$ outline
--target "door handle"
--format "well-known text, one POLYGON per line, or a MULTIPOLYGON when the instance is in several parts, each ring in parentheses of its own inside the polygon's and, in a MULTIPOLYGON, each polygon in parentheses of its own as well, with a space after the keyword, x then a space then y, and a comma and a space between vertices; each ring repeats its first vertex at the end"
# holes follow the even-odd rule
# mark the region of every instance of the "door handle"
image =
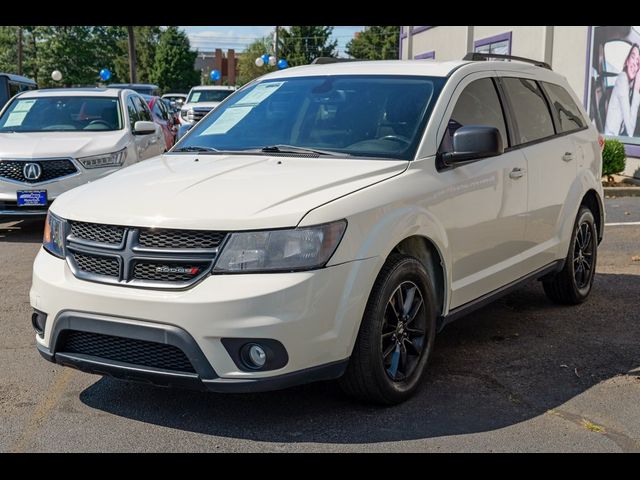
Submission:
POLYGON ((572 152, 564 152, 566 153, 562 156, 562 160, 566 162, 568 162, 572 161, 574 157, 572 152))
POLYGON ((509 177, 512 179, 518 179, 524 176, 526 170, 516 167, 509 173, 509 177))

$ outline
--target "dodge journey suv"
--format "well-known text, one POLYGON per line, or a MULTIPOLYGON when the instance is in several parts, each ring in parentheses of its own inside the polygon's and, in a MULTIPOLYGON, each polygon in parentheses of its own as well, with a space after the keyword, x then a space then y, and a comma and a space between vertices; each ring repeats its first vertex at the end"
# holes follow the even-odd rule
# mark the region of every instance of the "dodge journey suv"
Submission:
POLYGON ((435 336, 445 325, 524 282, 538 278, 551 301, 575 305, 587 299, 593 284, 598 244, 603 232, 600 138, 566 80, 541 63, 491 61, 476 55, 467 60, 442 63, 414 61, 353 62, 303 66, 265 75, 230 96, 167 153, 61 195, 53 202, 47 219, 43 246, 35 261, 30 297, 38 350, 47 360, 93 373, 158 384, 231 392, 264 391, 317 380, 337 379, 347 393, 370 402, 393 404, 405 400, 418 388, 434 345, 435 336))

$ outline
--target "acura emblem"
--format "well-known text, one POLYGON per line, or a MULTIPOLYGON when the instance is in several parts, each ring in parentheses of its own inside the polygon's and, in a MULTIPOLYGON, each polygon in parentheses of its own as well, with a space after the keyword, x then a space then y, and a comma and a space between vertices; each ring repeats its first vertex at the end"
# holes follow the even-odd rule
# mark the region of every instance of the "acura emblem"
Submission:
POLYGON ((40 165, 36 163, 26 163, 23 168, 23 173, 24 177, 28 180, 38 180, 42 173, 42 169, 40 165))

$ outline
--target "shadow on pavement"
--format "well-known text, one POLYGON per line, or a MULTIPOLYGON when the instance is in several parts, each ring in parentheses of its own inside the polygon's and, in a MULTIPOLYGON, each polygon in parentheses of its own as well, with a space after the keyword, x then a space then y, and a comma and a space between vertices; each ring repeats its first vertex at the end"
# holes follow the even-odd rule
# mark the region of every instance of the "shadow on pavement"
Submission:
POLYGON ((437 339, 434 353, 420 392, 407 403, 392 408, 382 408, 354 403, 343 396, 335 384, 330 382, 298 387, 283 391, 259 394, 227 395, 165 389, 103 378, 81 393, 80 400, 90 407, 116 415, 165 427, 218 436, 273 442, 367 443, 416 439, 495 430, 524 421, 561 405, 599 382, 618 375, 638 376, 640 361, 640 309, 637 304, 640 276, 599 274, 590 301, 576 307, 559 307, 548 302, 539 283, 534 282, 520 290, 447 327, 437 339))
POLYGON ((44 217, 40 218, 31 218, 23 220, 17 220, 9 218, 0 217, 0 243, 4 242, 27 243, 41 243, 42 239, 44 224, 44 217))

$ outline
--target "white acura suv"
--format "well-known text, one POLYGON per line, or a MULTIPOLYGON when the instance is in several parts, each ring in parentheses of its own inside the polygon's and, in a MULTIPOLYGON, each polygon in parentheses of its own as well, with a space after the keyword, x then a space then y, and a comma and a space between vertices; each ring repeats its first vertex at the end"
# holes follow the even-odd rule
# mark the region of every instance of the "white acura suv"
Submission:
POLYGON ((160 154, 164 151, 164 141, 160 129, 152 122, 151 114, 144 100, 136 93, 130 90, 86 88, 38 90, 18 94, 0 111, 0 216, 8 215, 21 217, 45 215, 49 205, 60 194, 74 187, 98 179, 123 167, 160 154))
POLYGON ((552 301, 568 304, 584 302, 592 287, 604 216, 599 137, 567 81, 540 63, 485 61, 485 57, 473 54, 468 60, 443 63, 416 61, 355 62, 305 66, 267 74, 238 91, 198 124, 170 152, 61 195, 50 208, 43 245, 35 261, 30 295, 38 350, 47 360, 93 373, 153 383, 230 392, 270 390, 312 381, 338 378, 347 393, 368 401, 391 405, 405 400, 418 388, 439 329, 528 280, 538 279, 552 301))

